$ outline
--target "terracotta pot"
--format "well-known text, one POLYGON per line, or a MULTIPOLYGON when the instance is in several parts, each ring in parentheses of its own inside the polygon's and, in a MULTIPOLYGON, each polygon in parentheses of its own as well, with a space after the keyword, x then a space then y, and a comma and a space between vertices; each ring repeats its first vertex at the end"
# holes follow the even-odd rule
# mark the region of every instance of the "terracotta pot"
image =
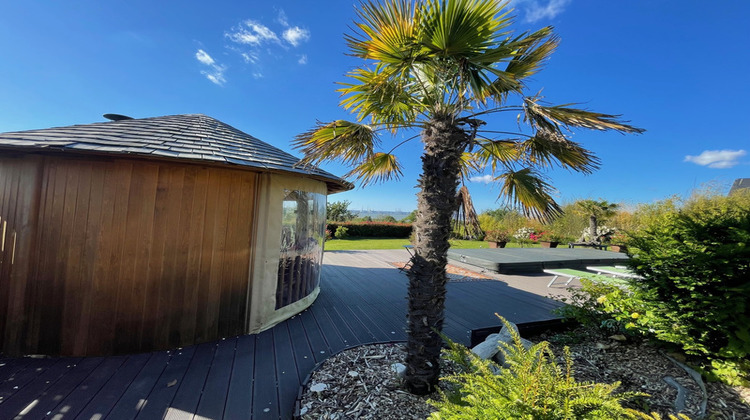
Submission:
POLYGON ((545 241, 539 241, 540 245, 544 248, 555 248, 558 246, 559 242, 545 241))
POLYGON ((503 248, 506 246, 506 242, 504 241, 487 241, 489 245, 489 248, 503 248))
POLYGON ((627 248, 626 245, 610 245, 610 249, 614 252, 626 252, 627 248))

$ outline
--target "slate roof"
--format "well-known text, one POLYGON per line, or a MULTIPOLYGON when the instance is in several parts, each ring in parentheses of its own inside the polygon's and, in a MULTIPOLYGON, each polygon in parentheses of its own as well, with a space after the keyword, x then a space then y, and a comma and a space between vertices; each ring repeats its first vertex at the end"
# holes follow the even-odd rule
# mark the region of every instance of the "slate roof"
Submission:
POLYGON ((746 189, 750 190, 750 178, 739 178, 734 181, 734 182, 729 192, 730 196, 732 194, 739 193, 740 190, 746 190, 746 189))
POLYGON ((8 148, 38 151, 42 149, 52 151, 140 156, 181 160, 250 167, 263 171, 280 172, 303 175, 326 182, 330 193, 351 190, 351 184, 334 175, 313 166, 297 167, 298 158, 216 119, 200 114, 186 114, 137 119, 133 119, 14 132, 0 133, 0 148, 8 148))

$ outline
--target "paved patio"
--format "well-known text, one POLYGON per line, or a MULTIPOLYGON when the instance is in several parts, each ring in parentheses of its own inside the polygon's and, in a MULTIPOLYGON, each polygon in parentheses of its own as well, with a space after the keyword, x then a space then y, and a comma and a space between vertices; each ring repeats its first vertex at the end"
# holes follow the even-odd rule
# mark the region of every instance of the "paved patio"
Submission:
MULTIPOLYGON (((84 358, 0 358, 0 419, 102 419, 157 419, 291 419, 300 385, 318 362, 346 348, 369 343, 405 340, 406 276, 391 263, 407 261, 408 255, 405 250, 383 251, 338 251, 325 253, 320 296, 310 309, 260 334, 234 337, 175 350, 123 356, 84 358)), ((444 332, 454 340, 468 344, 471 330, 498 325, 495 311, 516 323, 546 320, 555 317, 549 312, 559 304, 544 296, 566 293, 562 287, 546 288, 550 276, 541 274, 514 276, 483 273, 484 280, 464 275, 451 275, 457 281, 448 283, 444 332)), ((473 267, 451 262, 464 269, 477 270, 473 267)))

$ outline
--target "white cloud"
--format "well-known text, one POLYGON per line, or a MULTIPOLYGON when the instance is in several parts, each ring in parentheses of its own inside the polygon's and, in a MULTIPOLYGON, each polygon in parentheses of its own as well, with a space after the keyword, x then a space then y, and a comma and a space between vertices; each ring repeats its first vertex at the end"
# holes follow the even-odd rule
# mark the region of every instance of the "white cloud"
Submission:
POLYGON ((293 26, 285 30, 283 34, 283 38, 292 45, 296 47, 302 42, 308 40, 310 37, 310 32, 297 26, 293 26))
MULTIPOLYGON (((296 60, 298 64, 303 65, 308 62, 307 54, 293 53, 291 48, 297 48, 311 38, 311 32, 303 27, 290 23, 285 11, 278 8, 276 18, 269 22, 253 19, 242 20, 238 25, 223 33, 228 42, 226 49, 238 55, 245 63, 244 69, 249 67, 249 74, 256 79, 263 77, 265 61, 270 58, 276 61, 283 59, 287 64, 296 60)), ((201 61, 207 65, 212 64, 207 61, 201 61)))
POLYGON ((195 55, 196 58, 199 62, 208 67, 208 70, 201 70, 201 72, 207 79, 216 84, 222 86, 226 81, 224 74, 227 66, 220 65, 206 52, 200 48, 195 55))
POLYGON ((213 65, 215 62, 211 56, 203 50, 199 49, 196 53, 196 58, 202 63, 206 65, 213 65))
POLYGON ((569 4, 571 0, 517 0, 512 2, 513 6, 525 12, 525 22, 533 23, 543 19, 552 19, 564 11, 565 7, 569 4))
POLYGON ((479 182, 483 183, 488 184, 494 181, 494 177, 490 175, 484 175, 482 176, 475 176, 470 178, 471 183, 472 182, 479 182))
POLYGON ((277 22, 283 26, 285 27, 289 27, 288 20, 286 14, 283 9, 280 9, 277 18, 277 22))
POLYGON ((256 53, 248 52, 242 52, 241 55, 246 63, 256 63, 258 60, 258 56, 256 53))
POLYGON ((237 43, 250 45, 253 46, 259 46, 265 43, 272 42, 279 42, 279 39, 275 32, 274 32, 266 26, 258 22, 248 19, 243 22, 231 32, 226 33, 226 36, 231 40, 237 43))
POLYGON ((689 155, 685 157, 684 161, 688 162, 692 162, 702 166, 706 166, 719 169, 730 168, 738 164, 741 157, 748 153, 744 150, 707 150, 696 156, 689 155))

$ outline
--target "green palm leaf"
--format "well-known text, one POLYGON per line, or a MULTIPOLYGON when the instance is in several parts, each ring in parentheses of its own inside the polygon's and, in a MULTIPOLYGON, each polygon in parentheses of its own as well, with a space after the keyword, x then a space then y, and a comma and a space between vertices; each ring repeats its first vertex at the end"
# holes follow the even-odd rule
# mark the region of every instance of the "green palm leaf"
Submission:
POLYGON ((593 153, 574 142, 569 140, 562 134, 545 130, 540 130, 533 136, 524 141, 521 145, 523 151, 526 155, 526 158, 530 164, 543 168, 548 168, 558 164, 562 167, 585 173, 590 173, 599 168, 600 161, 593 153))
POLYGON ((346 164, 352 165, 357 164, 367 157, 373 154, 378 141, 374 131, 370 126, 341 120, 325 124, 318 122, 316 127, 296 136, 292 143, 293 147, 302 151, 304 156, 300 164, 316 164, 325 160, 338 160, 346 164))
POLYGON ((349 172, 345 177, 353 176, 364 186, 368 184, 387 181, 394 179, 399 179, 402 175, 402 170, 395 155, 386 153, 376 153, 369 157, 349 172))
POLYGON ((562 210, 550 194, 555 190, 550 184, 545 181, 530 168, 525 168, 518 171, 509 171, 500 175, 495 179, 502 182, 500 197, 506 197, 510 204, 515 207, 521 209, 525 216, 542 221, 549 221, 562 214, 562 210))
POLYGON ((341 101, 340 105, 351 112, 356 112, 358 120, 362 121, 369 117, 374 124, 382 124, 393 130, 415 120, 420 110, 424 108, 423 103, 419 101, 419 96, 413 92, 413 87, 399 74, 394 74, 378 69, 372 70, 360 68, 350 72, 347 76, 356 81, 356 83, 342 83, 345 87, 338 90, 347 96, 341 101))

